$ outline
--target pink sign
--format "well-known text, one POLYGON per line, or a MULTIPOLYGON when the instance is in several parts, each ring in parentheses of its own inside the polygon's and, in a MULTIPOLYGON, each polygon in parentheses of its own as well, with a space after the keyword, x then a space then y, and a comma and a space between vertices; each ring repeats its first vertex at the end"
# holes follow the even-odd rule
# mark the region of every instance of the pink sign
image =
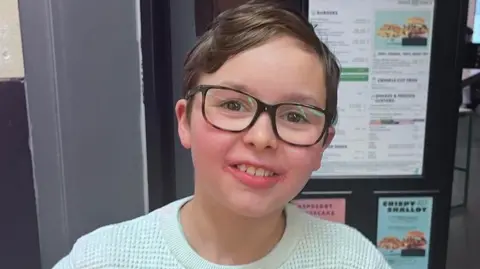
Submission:
POLYGON ((346 207, 346 199, 340 198, 331 198, 329 199, 300 199, 292 201, 292 202, 307 213, 316 217, 334 222, 345 223, 346 207))

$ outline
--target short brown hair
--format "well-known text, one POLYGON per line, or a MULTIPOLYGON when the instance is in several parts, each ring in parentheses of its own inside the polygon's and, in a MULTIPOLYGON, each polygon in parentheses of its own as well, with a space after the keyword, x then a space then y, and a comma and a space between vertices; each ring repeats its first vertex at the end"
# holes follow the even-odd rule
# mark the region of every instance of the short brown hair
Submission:
MULTIPOLYGON (((252 48, 262 45, 272 38, 283 35, 290 36, 299 40, 316 53, 324 64, 327 94, 326 103, 327 121, 330 125, 335 121, 337 114, 337 92, 340 75, 340 69, 335 56, 316 35, 313 27, 303 15, 277 2, 269 1, 252 0, 235 8, 227 10, 217 16, 204 34, 200 37, 195 45, 188 54, 184 64, 183 96, 186 96, 189 90, 195 87, 198 82, 199 76, 203 73, 211 74, 217 71, 230 57, 252 48)), ((189 117, 191 110, 191 101, 187 106, 187 116, 189 117)))

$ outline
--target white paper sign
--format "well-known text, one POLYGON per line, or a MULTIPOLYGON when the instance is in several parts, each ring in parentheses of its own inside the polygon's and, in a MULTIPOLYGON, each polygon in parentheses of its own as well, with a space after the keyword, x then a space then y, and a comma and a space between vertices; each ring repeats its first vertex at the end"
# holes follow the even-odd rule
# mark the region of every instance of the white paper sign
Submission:
POLYGON ((409 175, 421 175, 423 166, 425 128, 431 51, 434 0, 309 0, 309 20, 315 27, 317 34, 328 46, 338 58, 342 67, 341 81, 339 86, 338 99, 339 121, 336 127, 336 136, 330 147, 325 153, 321 169, 313 173, 313 178, 331 177, 409 175))

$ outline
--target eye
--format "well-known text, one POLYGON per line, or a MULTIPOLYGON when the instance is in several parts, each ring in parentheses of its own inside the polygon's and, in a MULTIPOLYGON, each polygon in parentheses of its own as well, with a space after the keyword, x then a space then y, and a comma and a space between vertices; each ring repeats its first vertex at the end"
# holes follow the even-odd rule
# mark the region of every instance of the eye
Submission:
POLYGON ((288 121, 294 123, 308 123, 308 121, 305 116, 300 113, 296 112, 288 112, 287 114, 286 112, 285 119, 288 121))
POLYGON ((225 108, 232 111, 241 111, 243 107, 241 103, 237 101, 230 100, 230 101, 223 102, 220 106, 220 107, 225 108))

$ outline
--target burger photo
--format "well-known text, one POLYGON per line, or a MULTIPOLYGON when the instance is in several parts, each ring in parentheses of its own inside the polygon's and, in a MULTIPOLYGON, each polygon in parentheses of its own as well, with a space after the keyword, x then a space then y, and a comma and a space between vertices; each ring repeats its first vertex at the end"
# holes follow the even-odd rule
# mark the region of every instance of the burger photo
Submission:
POLYGON ((423 232, 419 231, 409 231, 406 236, 405 236, 403 241, 406 249, 422 249, 426 246, 427 242, 427 241, 423 232))
POLYGON ((420 37, 423 38, 427 38, 429 30, 425 22, 424 18, 418 17, 412 17, 407 20, 406 26, 405 24, 404 27, 405 35, 409 38, 416 38, 420 37))
POLYGON ((395 250, 400 249, 404 247, 404 242, 398 238, 393 236, 388 236, 379 241, 378 243, 378 247, 388 250, 395 250))

